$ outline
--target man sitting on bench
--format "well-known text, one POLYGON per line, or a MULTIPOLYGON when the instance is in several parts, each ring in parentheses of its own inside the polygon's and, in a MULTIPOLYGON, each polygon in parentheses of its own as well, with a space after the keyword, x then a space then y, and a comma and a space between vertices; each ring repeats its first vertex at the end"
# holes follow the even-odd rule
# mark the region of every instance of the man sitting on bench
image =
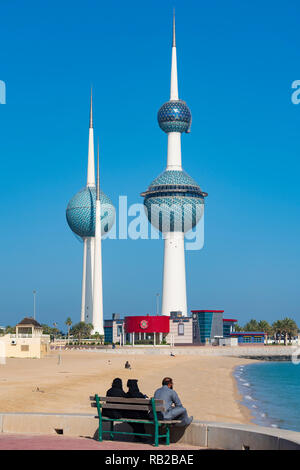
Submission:
POLYGON ((173 389, 173 380, 169 377, 165 377, 162 382, 162 387, 155 391, 154 398, 157 399, 164 400, 165 404, 165 410, 162 414, 164 420, 179 420, 182 422, 177 426, 187 426, 193 421, 193 416, 189 417, 186 410, 183 406, 177 394, 173 389))

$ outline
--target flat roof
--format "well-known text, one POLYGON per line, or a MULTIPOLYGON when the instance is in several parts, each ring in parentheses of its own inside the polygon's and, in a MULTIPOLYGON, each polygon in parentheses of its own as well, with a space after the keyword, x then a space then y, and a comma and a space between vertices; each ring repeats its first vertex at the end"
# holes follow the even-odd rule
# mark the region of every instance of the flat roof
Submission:
POLYGON ((264 335, 267 333, 263 332, 254 332, 250 331, 252 332, 234 332, 229 334, 232 335, 245 335, 249 336, 254 335, 264 335))
POLYGON ((239 320, 233 319, 223 319, 223 322, 236 322, 239 320))
POLYGON ((224 310, 191 310, 192 313, 224 313, 224 310))

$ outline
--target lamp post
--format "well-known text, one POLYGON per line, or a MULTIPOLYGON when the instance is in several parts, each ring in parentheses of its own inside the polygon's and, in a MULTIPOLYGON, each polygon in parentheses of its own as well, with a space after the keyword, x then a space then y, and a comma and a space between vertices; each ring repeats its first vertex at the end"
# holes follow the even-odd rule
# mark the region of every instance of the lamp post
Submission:
POLYGON ((34 319, 36 319, 36 290, 33 290, 33 302, 34 306, 33 304, 34 308, 34 319))

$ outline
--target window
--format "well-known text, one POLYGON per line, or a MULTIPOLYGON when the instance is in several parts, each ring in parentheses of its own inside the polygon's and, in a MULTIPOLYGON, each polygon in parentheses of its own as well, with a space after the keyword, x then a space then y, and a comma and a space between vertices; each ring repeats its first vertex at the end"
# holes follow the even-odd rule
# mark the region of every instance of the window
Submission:
POLYGON ((122 325, 118 325, 117 328, 117 336, 119 337, 122 333, 122 325))
POLYGON ((178 335, 184 335, 184 323, 179 323, 178 326, 178 335))
POLYGON ((29 345, 21 345, 21 351, 24 352, 28 352, 29 350, 29 345))
POLYGON ((252 336, 244 336, 243 338, 243 342, 246 343, 251 343, 252 338, 250 337, 252 336))
POLYGON ((260 336, 254 336, 254 340, 252 340, 256 343, 259 343, 263 342, 262 339, 262 337, 260 336))

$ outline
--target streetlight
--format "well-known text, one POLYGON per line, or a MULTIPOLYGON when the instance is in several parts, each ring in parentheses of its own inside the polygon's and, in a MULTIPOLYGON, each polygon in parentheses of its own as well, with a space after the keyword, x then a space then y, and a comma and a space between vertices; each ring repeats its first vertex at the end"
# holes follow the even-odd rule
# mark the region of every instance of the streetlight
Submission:
POLYGON ((36 290, 33 290, 33 295, 34 311, 34 319, 36 319, 36 290))

